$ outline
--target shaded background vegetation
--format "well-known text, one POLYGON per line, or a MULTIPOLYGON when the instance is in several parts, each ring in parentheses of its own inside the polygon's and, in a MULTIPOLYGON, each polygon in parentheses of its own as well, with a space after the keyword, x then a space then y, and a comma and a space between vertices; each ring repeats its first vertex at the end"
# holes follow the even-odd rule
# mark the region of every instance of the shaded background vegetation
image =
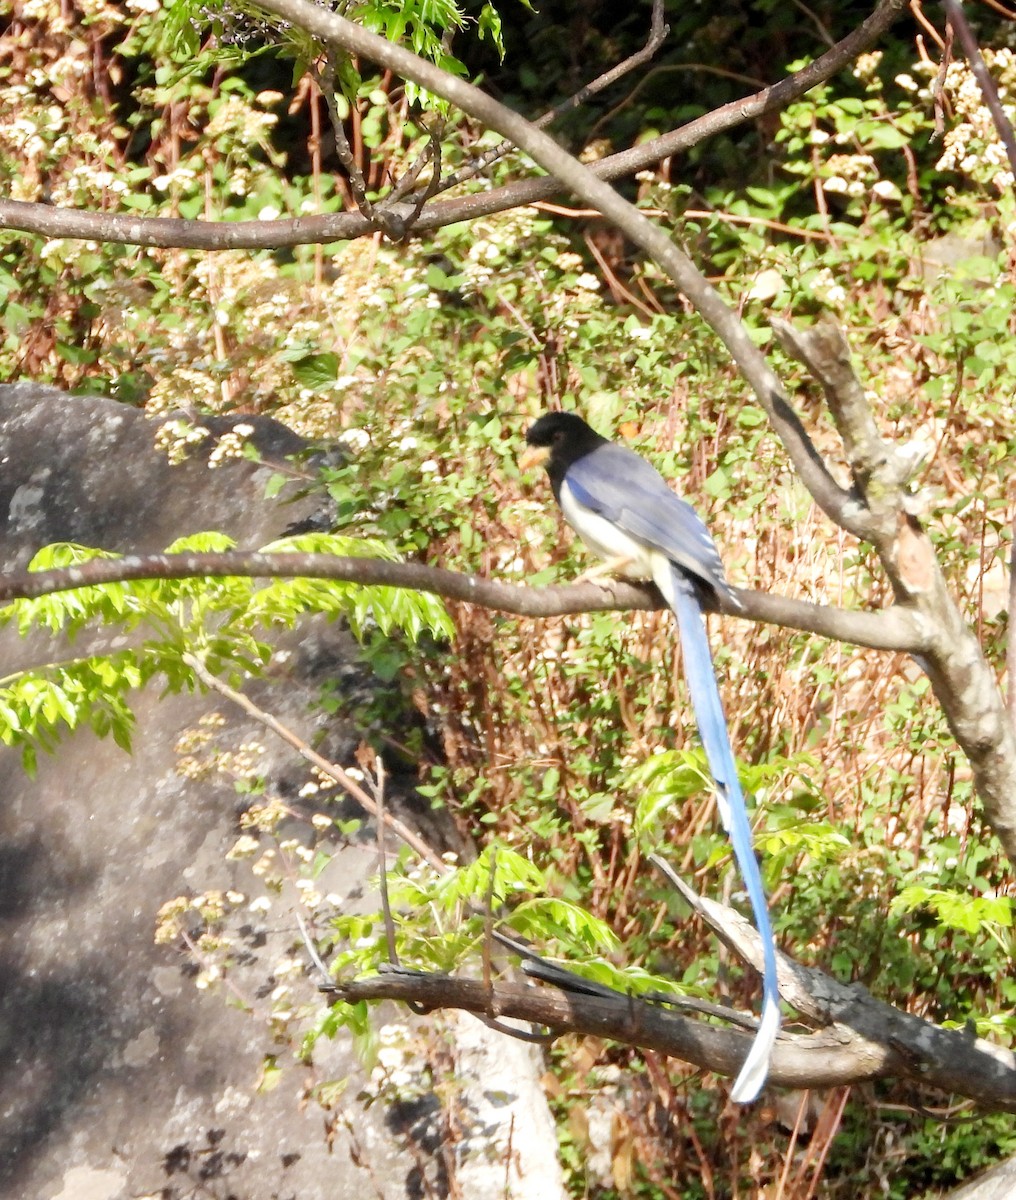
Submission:
MULTIPOLYGON (((374 238, 347 245, 215 254, 0 237, 1 375, 108 393, 154 412, 259 411, 356 452, 319 481, 337 503, 343 532, 379 534, 422 560, 536 582, 577 572, 582 561, 540 487, 520 479, 514 457, 529 419, 550 405, 578 406, 600 428, 633 439, 709 518, 734 583, 842 605, 888 603, 873 560, 818 513, 721 352, 671 289, 600 222, 553 206, 487 218, 396 247, 374 238)), ((939 136, 931 88, 940 56, 926 27, 903 22, 880 52, 778 116, 710 141, 623 186, 682 236, 766 344, 768 313, 800 318, 830 309, 847 330, 882 406, 883 429, 924 455, 918 483, 952 581, 1001 673, 1007 630, 1004 563, 1012 530, 1014 204, 963 66, 949 69, 939 136)), ((788 950, 931 1020, 964 1023, 1012 1044, 1010 868, 980 818, 968 775, 917 667, 896 657, 716 618, 711 628, 736 742, 759 802, 758 836, 778 934, 788 950)), ((726 853, 701 771, 667 615, 598 615, 525 623, 458 606, 454 645, 424 656, 379 638, 364 653, 420 721, 417 742, 392 751, 377 712, 378 746, 418 761, 421 786, 476 839, 492 833, 549 870, 553 889, 607 920, 623 943, 623 961, 674 974, 690 989, 748 1004, 754 991, 644 866, 645 846, 667 844, 675 864, 712 895, 729 886, 726 853), (680 751, 662 782, 645 779, 644 764, 663 751, 680 751)), ((310 86, 291 93, 291 65, 257 54, 235 71, 159 59, 151 5, 0 4, 0 163, 14 198, 152 215, 237 219, 342 209, 349 203, 320 96, 310 86)), ((755 1184, 783 1197, 919 1196, 1016 1147, 1012 1117, 953 1124, 940 1096, 889 1085, 770 1102, 749 1114, 731 1111, 717 1082, 620 1047, 564 1040, 553 1050, 551 1088, 574 1194, 727 1197, 755 1184), (590 1088, 624 1102, 608 1176, 593 1175, 587 1159, 590 1088)), ((721 7, 671 4, 669 42, 653 64, 562 122, 562 139, 594 156, 673 126, 775 79, 867 16, 867 4, 724 3, 721 7)), ((645 40, 650 6, 577 3, 504 8, 506 60, 468 38, 456 49, 502 99, 535 116, 645 40)), ((374 187, 403 164, 421 133, 397 80, 367 77, 348 133, 374 187)), ((817 444, 835 460, 835 433, 797 366, 782 364, 817 444)), ((982 42, 1001 48, 992 65, 1003 84, 1016 85, 1009 24, 982 7, 982 42)), ((465 123, 445 158, 450 167, 492 139, 465 123)))

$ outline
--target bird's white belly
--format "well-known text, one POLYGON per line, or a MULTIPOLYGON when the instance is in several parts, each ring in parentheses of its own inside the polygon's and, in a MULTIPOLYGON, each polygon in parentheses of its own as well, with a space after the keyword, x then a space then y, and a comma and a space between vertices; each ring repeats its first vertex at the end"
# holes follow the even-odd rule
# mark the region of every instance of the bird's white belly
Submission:
POLYGON ((653 552, 649 547, 633 538, 610 521, 582 505, 577 501, 565 481, 560 489, 560 505, 565 518, 587 547, 604 560, 628 559, 628 566, 620 567, 618 572, 632 578, 648 579, 653 576, 653 552))

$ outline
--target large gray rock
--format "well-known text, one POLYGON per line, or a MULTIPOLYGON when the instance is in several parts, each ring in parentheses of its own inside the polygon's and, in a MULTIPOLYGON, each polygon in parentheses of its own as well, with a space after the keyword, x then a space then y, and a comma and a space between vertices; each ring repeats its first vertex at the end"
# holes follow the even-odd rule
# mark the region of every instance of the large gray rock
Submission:
MULTIPOLYGON (((27 780, 15 752, 0 753, 0 1195, 19 1200, 118 1200, 140 1196, 316 1200, 382 1195, 389 1199, 450 1191, 449 1172, 469 1181, 469 1196, 562 1196, 549 1115, 536 1085, 538 1061, 486 1031, 461 1035, 465 1017, 442 1028, 392 1011, 389 1021, 410 1031, 414 1069, 425 1074, 428 1054, 462 1079, 455 1120, 448 1120, 436 1095, 398 1095, 361 1069, 346 1042, 321 1043, 313 1069, 293 1066, 290 1047, 275 1045, 264 1022, 226 1004, 223 992, 196 990, 192 960, 152 939, 159 905, 182 893, 218 888, 249 892, 254 884, 249 865, 225 860, 247 803, 224 778, 184 779, 178 772, 177 737, 215 708, 227 718, 217 737, 232 747, 253 738, 265 745, 262 767, 271 788, 297 806, 307 767, 287 746, 269 743, 263 729, 209 697, 185 695, 162 699, 142 694, 133 756, 86 733, 72 737, 27 780), (327 1139, 322 1109, 297 1103, 302 1087, 328 1078, 349 1080, 327 1139), (274 1091, 256 1094, 259 1070, 268 1053, 290 1064, 274 1091), (447 1145, 449 1128, 482 1130, 471 1145, 447 1145), (503 1164, 509 1142, 515 1163, 511 1177, 503 1164)), ((310 502, 267 502, 263 487, 271 468, 236 461, 211 472, 200 457, 174 468, 152 448, 153 426, 138 413, 107 400, 22 385, 0 388, 0 558, 6 571, 24 565, 40 545, 63 539, 112 549, 158 550, 182 534, 215 527, 256 548, 312 515, 310 502)), ((253 697, 335 760, 349 763, 362 734, 352 719, 308 710, 323 675, 338 680, 359 700, 372 684, 354 664, 354 647, 343 630, 314 621, 289 643, 284 680, 257 684, 253 697)), ((293 946, 293 900, 284 896, 269 913, 235 918, 245 957, 230 980, 254 999, 270 990, 274 966, 293 946)), ((335 857, 322 886, 345 897, 344 906, 376 907, 369 880, 376 868, 375 834, 367 827, 360 839, 331 845, 335 857)), ((63 648, 0 630, 0 676, 28 654, 49 660, 63 648)), ((257 443, 267 459, 298 450, 300 439, 272 421, 243 419, 257 426, 257 443)), ((412 789, 396 782, 390 800, 405 820, 416 819, 412 789)), ((431 824, 426 833, 440 848, 454 844, 454 830, 431 824)), ((298 980, 299 997, 313 1002, 316 980, 298 980)))
POLYGON ((255 427, 252 439, 266 463, 262 466, 236 460, 209 470, 206 454, 196 454, 176 466, 152 447, 156 426, 136 410, 97 396, 70 396, 57 390, 28 383, 0 387, 0 514, 5 522, 0 567, 4 572, 24 564, 39 546, 56 541, 72 541, 112 550, 157 552, 182 535, 213 529, 227 532, 250 546, 266 541, 311 515, 312 503, 265 504, 262 493, 276 463, 304 448, 305 443, 289 429, 265 417, 204 420, 216 435, 239 422, 255 427))

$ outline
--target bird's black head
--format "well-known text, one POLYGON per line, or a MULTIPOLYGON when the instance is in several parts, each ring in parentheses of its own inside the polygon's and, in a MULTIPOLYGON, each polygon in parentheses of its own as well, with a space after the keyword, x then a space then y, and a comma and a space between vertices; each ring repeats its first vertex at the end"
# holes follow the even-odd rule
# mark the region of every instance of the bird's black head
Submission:
POLYGON ((571 464, 597 448, 607 440, 597 433, 581 418, 574 413, 560 412, 549 412, 540 417, 530 428, 525 435, 529 448, 519 459, 523 469, 540 464, 545 464, 552 478, 562 474, 571 464))

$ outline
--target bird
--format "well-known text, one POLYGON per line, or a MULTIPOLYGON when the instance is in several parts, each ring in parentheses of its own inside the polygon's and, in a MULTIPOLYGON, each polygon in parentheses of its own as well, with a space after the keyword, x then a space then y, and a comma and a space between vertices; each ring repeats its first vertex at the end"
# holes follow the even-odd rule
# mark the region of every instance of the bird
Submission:
POLYGON ((715 784, 719 811, 747 892, 763 951, 763 1005, 756 1036, 732 1088, 730 1097, 739 1104, 754 1101, 764 1085, 781 1023, 774 938, 767 903, 714 668, 702 603, 713 596, 731 610, 743 610, 743 605, 725 577, 722 561, 705 523, 690 504, 678 497, 654 467, 637 453, 600 435, 576 413, 553 411, 540 416, 525 434, 527 449, 519 458, 523 471, 541 464, 546 468, 553 494, 566 520, 584 544, 605 562, 585 577, 608 571, 654 582, 676 618, 682 650, 685 677, 698 731, 715 784))

